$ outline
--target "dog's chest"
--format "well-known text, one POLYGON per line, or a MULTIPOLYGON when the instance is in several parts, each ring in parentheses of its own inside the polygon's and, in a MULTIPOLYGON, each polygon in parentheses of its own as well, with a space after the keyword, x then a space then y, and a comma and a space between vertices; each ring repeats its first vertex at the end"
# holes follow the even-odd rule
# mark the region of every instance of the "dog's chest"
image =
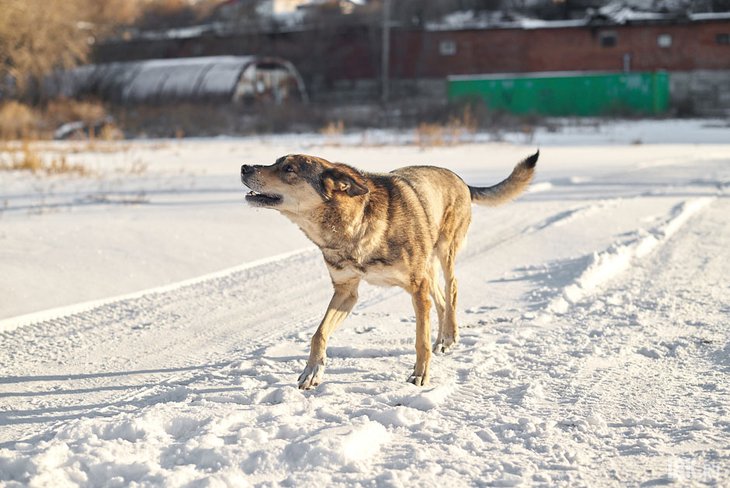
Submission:
POLYGON ((354 259, 351 255, 343 256, 341 252, 323 250, 324 256, 329 268, 331 276, 335 282, 341 282, 348 281, 353 278, 358 277, 375 286, 406 286, 409 282, 409 275, 402 266, 377 262, 364 263, 360 260, 354 259))
POLYGON ((370 284, 378 286, 400 286, 405 287, 409 282, 409 275, 399 268, 394 266, 375 265, 367 269, 363 276, 363 279, 370 284))

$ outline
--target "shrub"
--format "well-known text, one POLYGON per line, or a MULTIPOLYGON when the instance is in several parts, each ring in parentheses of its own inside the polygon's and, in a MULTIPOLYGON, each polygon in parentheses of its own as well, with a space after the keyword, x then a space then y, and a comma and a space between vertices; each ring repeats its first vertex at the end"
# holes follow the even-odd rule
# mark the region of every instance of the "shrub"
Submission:
POLYGON ((46 110, 46 116, 49 121, 58 125, 70 122, 81 121, 87 124, 93 124, 101 121, 108 117, 107 109, 100 102, 92 101, 79 101, 61 98, 48 103, 46 110))
POLYGON ((9 101, 0 105, 0 139, 5 140, 27 138, 36 136, 39 122, 39 117, 37 113, 28 106, 15 101, 9 101))

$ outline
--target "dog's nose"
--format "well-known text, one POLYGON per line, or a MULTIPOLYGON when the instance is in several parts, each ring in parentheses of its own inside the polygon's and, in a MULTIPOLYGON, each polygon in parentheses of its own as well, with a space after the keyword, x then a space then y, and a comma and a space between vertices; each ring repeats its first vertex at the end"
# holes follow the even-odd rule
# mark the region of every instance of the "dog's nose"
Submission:
POLYGON ((242 175, 246 175, 254 172, 254 167, 249 165, 244 164, 244 165, 241 166, 241 173, 242 175))

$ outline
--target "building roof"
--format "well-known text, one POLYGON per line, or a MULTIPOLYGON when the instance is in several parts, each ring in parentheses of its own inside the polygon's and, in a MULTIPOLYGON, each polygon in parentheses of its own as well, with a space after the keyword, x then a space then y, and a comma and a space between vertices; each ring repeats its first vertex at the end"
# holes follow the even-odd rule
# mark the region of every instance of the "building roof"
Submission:
POLYGON ((602 25, 619 25, 657 23, 697 22, 720 20, 730 20, 730 12, 711 12, 695 13, 682 11, 664 12, 641 10, 628 6, 624 2, 619 1, 610 3, 598 9, 589 9, 584 17, 576 19, 554 20, 546 20, 527 17, 514 14, 505 16, 501 13, 489 13, 477 15, 474 11, 464 11, 451 13, 438 21, 425 24, 426 30, 441 31, 491 29, 537 29, 572 28, 602 25))
POLYGON ((301 79, 292 64, 279 58, 263 58, 255 56, 211 56, 207 57, 164 59, 97 64, 82 66, 62 73, 51 81, 59 95, 73 97, 83 94, 93 94, 102 98, 118 102, 151 102, 165 100, 230 100, 243 73, 249 66, 260 64, 278 65, 289 71, 299 80, 301 79))

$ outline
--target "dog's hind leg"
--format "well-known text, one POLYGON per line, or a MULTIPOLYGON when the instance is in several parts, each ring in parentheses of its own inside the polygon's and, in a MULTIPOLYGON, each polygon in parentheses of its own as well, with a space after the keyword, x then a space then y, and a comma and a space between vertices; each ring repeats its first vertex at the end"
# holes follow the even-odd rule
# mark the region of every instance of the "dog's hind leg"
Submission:
POLYGON ((445 334, 446 318, 445 320, 446 306, 446 300, 444 294, 443 288, 440 283, 440 278, 439 274, 440 266, 438 259, 434 258, 432 270, 431 287, 431 297, 434 303, 437 312, 439 328, 437 338, 432 352, 441 353, 440 346, 443 340, 445 334))
POLYGON ((430 291, 430 276, 415 284, 411 294, 416 317, 416 361, 413 373, 407 380, 417 386, 427 385, 429 381, 429 369, 431 356, 430 337, 430 317, 429 317, 431 302, 429 297, 430 291))
POLYGON ((456 316, 457 294, 457 282, 454 269, 456 253, 458 249, 456 244, 452 242, 447 246, 440 246, 437 250, 443 271, 445 283, 445 303, 444 320, 439 329, 439 335, 433 349, 437 353, 444 353, 458 342, 459 337, 456 316))
POLYGON ((331 334, 344 320, 357 302, 358 294, 359 279, 353 279, 343 283, 334 283, 335 291, 324 317, 312 338, 311 343, 310 355, 306 366, 303 372, 299 377, 298 382, 299 389, 310 389, 321 383, 324 374, 327 342, 331 334))

